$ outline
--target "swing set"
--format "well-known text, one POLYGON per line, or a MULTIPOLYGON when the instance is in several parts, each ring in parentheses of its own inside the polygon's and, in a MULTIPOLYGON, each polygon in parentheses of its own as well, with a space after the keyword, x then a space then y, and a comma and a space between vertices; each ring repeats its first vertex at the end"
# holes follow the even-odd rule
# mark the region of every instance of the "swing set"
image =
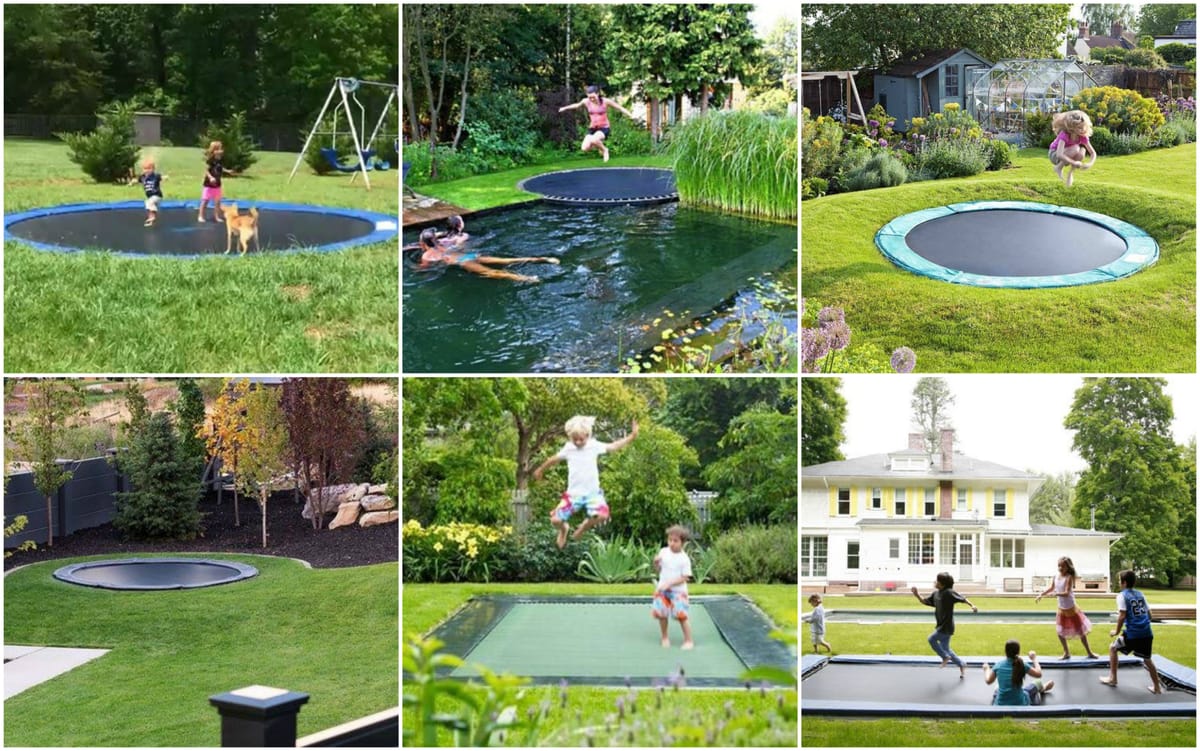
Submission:
POLYGON ((332 169, 344 173, 353 173, 351 183, 361 172, 368 191, 370 186, 368 171, 385 170, 391 167, 390 163, 375 158, 375 146, 377 139, 396 138, 398 147, 398 135, 381 134, 391 108, 395 105, 397 122, 399 118, 398 84, 387 83, 339 77, 334 81, 326 100, 302 148, 287 182, 293 179, 315 136, 330 136, 330 145, 319 152, 332 169), (369 137, 366 136, 366 107, 358 100, 358 92, 363 86, 376 87, 387 91, 387 97, 369 137), (344 117, 359 161, 355 164, 344 164, 338 156, 337 139, 339 134, 345 136, 346 132, 338 129, 339 117, 344 117), (324 131, 319 129, 332 102, 332 130, 324 131), (357 111, 352 109, 352 102, 357 111), (358 126, 355 121, 357 113, 358 126))

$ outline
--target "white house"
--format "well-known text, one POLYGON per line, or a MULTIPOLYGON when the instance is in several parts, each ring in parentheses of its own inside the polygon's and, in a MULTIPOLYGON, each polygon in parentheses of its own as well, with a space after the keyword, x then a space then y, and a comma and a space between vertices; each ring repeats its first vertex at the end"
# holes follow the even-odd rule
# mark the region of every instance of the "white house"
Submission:
POLYGON ((1029 523, 1029 500, 1043 481, 1042 477, 953 451, 954 430, 942 430, 939 455, 927 455, 921 433, 910 434, 907 449, 810 466, 801 469, 801 587, 814 590, 889 591, 917 586, 928 590, 938 572, 948 571, 965 590, 1031 592, 1044 590, 1055 573, 1058 557, 1071 557, 1079 577, 1077 589, 1108 591, 1109 547, 1122 536, 1114 533, 1029 523))
POLYGON ((1172 43, 1180 43, 1195 46, 1197 45, 1196 23, 1196 19, 1187 19, 1179 22, 1171 35, 1159 36, 1154 37, 1154 44, 1155 48, 1172 43))

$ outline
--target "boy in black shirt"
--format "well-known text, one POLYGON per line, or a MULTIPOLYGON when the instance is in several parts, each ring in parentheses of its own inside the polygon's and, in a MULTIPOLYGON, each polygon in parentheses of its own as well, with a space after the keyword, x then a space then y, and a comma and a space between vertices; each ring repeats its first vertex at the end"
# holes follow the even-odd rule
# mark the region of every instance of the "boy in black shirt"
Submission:
POLYGON ((157 218, 158 206, 163 197, 161 184, 168 176, 160 174, 155 171, 155 162, 151 159, 145 159, 142 165, 142 174, 131 180, 128 185, 139 183, 143 186, 146 196, 145 205, 147 216, 144 226, 148 227, 153 226, 157 218))

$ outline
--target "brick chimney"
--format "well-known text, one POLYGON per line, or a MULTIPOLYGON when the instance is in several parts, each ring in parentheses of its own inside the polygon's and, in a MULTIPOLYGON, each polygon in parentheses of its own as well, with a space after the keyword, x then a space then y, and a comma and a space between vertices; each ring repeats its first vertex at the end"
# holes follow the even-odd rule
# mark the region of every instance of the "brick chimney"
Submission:
POLYGON ((953 448, 954 429, 950 428, 943 428, 941 431, 941 471, 945 472, 949 472, 953 471, 954 446, 953 448))
POLYGON ((1110 36, 1115 39, 1120 39, 1124 31, 1124 28, 1120 21, 1113 21, 1111 28, 1110 36))
POLYGON ((908 433, 908 449, 916 451, 925 451, 925 446, 924 435, 921 433, 908 433))
POLYGON ((1089 35, 1089 25, 1087 21, 1080 21, 1079 24, 1078 37, 1081 39, 1086 39, 1089 35))

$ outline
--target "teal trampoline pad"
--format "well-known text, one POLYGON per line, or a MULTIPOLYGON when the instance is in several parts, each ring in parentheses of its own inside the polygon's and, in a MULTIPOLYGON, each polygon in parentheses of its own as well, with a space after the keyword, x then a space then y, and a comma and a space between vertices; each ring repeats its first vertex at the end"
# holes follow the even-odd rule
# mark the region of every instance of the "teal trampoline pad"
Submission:
POLYGON ((767 665, 794 672, 797 658, 787 647, 767 636, 774 628, 764 614, 747 599, 736 596, 692 596, 688 613, 696 648, 682 651, 682 630, 674 619, 669 627, 670 648, 661 647, 659 622, 651 616, 651 596, 643 597, 542 597, 490 596, 474 598, 431 634, 446 644, 445 650, 464 658, 465 665, 443 673, 450 678, 467 679, 477 676, 479 664, 491 671, 526 676, 538 684, 557 684, 564 680, 573 685, 654 685, 682 673, 687 686, 742 686, 741 675, 752 667, 767 665))

